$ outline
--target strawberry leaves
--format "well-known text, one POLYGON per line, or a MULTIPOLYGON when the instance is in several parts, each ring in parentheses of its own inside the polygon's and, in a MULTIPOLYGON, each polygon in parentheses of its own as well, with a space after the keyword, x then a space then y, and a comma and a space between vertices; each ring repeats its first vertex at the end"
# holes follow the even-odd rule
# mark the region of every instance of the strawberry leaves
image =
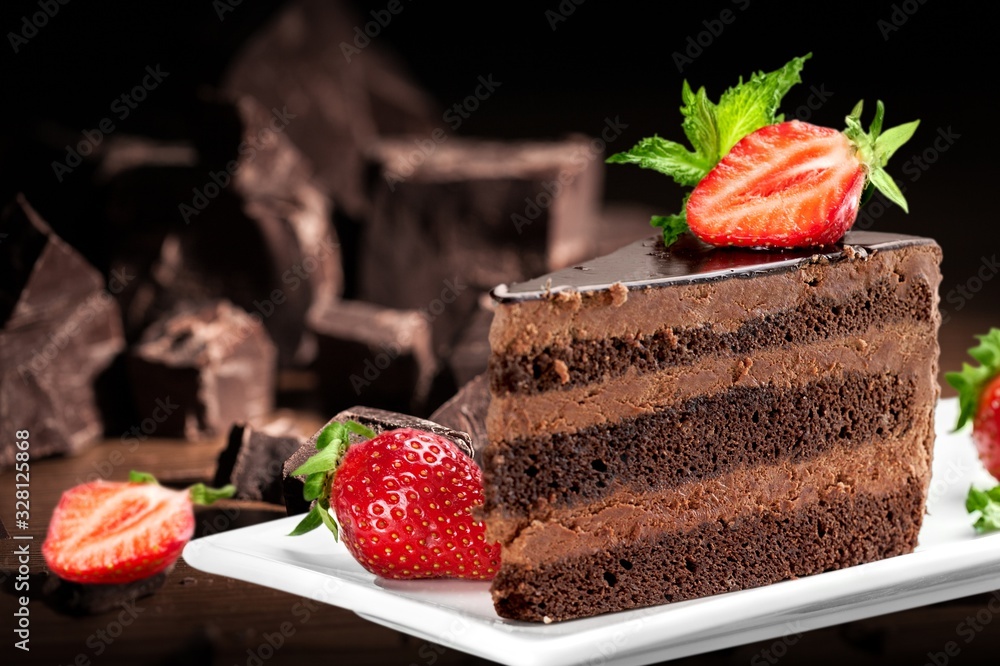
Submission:
POLYGON ((950 372, 945 375, 946 381, 959 392, 960 414, 955 429, 956 431, 964 427, 976 412, 981 394, 988 381, 1000 372, 1000 328, 992 328, 986 335, 976 336, 980 344, 968 350, 969 355, 981 364, 977 366, 964 363, 960 372, 950 372))
MULTIPOLYGON (((209 487, 202 483, 197 483, 187 489, 192 504, 204 506, 208 506, 221 499, 227 499, 233 497, 236 492, 236 487, 230 484, 218 489, 209 487)), ((131 470, 129 476, 129 483, 159 485, 158 481, 153 474, 131 470)))
POLYGON ((295 476, 306 476, 303 493, 304 498, 308 501, 315 501, 307 514, 288 536, 295 536, 304 534, 324 525, 330 530, 336 541, 339 537, 339 529, 329 512, 329 491, 337 468, 351 443, 350 439, 352 434, 368 440, 377 436, 374 431, 357 422, 349 421, 343 423, 330 423, 319 433, 316 444, 317 452, 291 474, 295 476))
POLYGON ((966 509, 971 514, 978 514, 973 526, 977 532, 982 533, 1000 530, 1000 485, 985 491, 970 487, 966 502, 966 509))
POLYGON ((884 106, 881 101, 877 101, 875 115, 867 133, 863 130, 860 119, 864 104, 862 99, 845 119, 847 127, 843 132, 857 149, 859 158, 865 166, 868 182, 888 199, 908 213, 908 205, 902 192, 884 167, 895 152, 911 138, 919 125, 919 121, 914 121, 888 129, 883 132, 884 106))
MULTIPOLYGON (((802 57, 793 59, 781 68, 769 73, 757 72, 745 83, 741 77, 738 84, 723 92, 717 104, 710 101, 704 87, 694 91, 686 80, 682 87, 682 128, 693 150, 678 143, 655 136, 643 139, 630 150, 612 155, 606 161, 612 164, 634 164, 642 168, 651 169, 672 177, 677 184, 686 187, 695 187, 731 149, 739 140, 762 127, 782 121, 784 116, 777 114, 778 106, 789 89, 801 80, 799 74, 810 53, 802 57)), ((675 215, 652 217, 650 225, 662 229, 664 244, 670 246, 687 228, 685 207, 675 215)))

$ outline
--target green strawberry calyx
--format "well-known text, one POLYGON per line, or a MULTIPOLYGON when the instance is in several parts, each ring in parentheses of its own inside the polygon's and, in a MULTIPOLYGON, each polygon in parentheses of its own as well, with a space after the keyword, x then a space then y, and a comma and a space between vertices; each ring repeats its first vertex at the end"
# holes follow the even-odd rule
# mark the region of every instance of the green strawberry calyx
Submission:
POLYGON ((345 453, 351 445, 351 434, 356 435, 368 441, 376 436, 376 432, 355 421, 329 423, 318 435, 316 443, 317 452, 298 468, 292 472, 293 476, 306 476, 303 492, 304 499, 313 503, 310 510, 288 536, 298 536, 309 532, 324 524, 333 535, 335 540, 339 540, 339 527, 330 512, 330 492, 336 472, 345 453))
MULTIPOLYGON (((193 505, 208 506, 221 499, 227 499, 233 497, 236 492, 235 485, 229 484, 218 489, 207 486, 201 482, 186 488, 193 505)), ((129 483, 159 485, 158 481, 152 473, 130 470, 129 477, 129 483)))
POLYGON ((958 391, 960 411, 955 431, 960 430, 972 419, 977 410, 982 392, 991 379, 1000 373, 1000 328, 992 328, 987 334, 976 336, 980 344, 968 350, 969 355, 978 362, 978 367, 964 362, 960 372, 948 372, 945 376, 946 381, 958 391))
POLYGON ((876 188, 889 200, 908 213, 908 205, 901 190, 884 168, 891 156, 912 137, 919 125, 919 120, 909 122, 883 131, 884 107, 882 101, 877 101, 875 114, 868 131, 864 131, 860 121, 864 100, 858 102, 845 120, 847 127, 843 132, 854 146, 858 157, 862 163, 866 176, 866 187, 861 201, 866 202, 876 188))
POLYGON ((966 508, 969 513, 977 516, 973 527, 977 532, 982 533, 1000 530, 1000 484, 988 490, 979 490, 974 487, 970 487, 966 502, 966 508))

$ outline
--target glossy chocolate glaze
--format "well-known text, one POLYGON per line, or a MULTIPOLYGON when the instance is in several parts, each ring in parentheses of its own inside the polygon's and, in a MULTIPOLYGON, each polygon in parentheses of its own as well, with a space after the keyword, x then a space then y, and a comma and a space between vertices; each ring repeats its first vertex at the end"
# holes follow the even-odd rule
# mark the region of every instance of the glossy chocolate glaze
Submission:
POLYGON ((614 252, 525 282, 498 286, 490 293, 500 304, 540 299, 561 291, 591 292, 605 290, 618 282, 629 288, 671 286, 720 280, 735 277, 756 277, 762 274, 787 271, 815 261, 838 261, 849 255, 892 250, 910 246, 934 244, 931 239, 894 233, 851 231, 837 244, 817 248, 774 250, 712 247, 687 234, 667 250, 658 236, 637 241, 614 252))

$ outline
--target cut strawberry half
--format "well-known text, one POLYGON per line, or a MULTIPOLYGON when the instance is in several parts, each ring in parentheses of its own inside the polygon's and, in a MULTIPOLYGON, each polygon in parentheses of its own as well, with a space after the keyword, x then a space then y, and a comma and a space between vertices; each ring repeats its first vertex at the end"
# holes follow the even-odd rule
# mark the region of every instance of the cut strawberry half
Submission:
POLYGON ((159 486, 149 474, 132 473, 133 482, 97 481, 74 487, 64 492, 53 514, 42 550, 46 562, 54 574, 68 581, 92 584, 116 584, 132 582, 162 572, 177 560, 186 543, 193 537, 195 522, 192 503, 207 504, 219 498, 231 496, 235 490, 231 485, 217 492, 199 484, 187 490, 173 490, 159 486))
POLYGON ((686 206, 687 225, 702 240, 716 246, 772 247, 805 247, 829 244, 840 240, 856 219, 865 187, 869 183, 906 210, 906 201, 899 189, 882 167, 895 150, 913 135, 917 122, 880 132, 884 110, 880 102, 870 132, 864 132, 860 125, 860 103, 847 119, 848 129, 844 132, 795 120, 762 127, 741 139, 698 184, 692 192, 686 206))
POLYGON ((694 234, 712 245, 779 247, 799 247, 832 243, 840 239, 856 219, 865 179, 864 167, 850 141, 839 131, 798 121, 791 121, 765 127, 743 138, 695 188, 687 204, 687 223, 694 234))

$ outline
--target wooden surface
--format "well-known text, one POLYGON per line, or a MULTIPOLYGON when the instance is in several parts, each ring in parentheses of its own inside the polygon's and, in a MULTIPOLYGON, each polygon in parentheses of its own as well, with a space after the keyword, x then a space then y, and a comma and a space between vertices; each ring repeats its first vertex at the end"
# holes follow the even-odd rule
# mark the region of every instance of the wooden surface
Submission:
MULTIPOLYGON (((31 519, 28 531, 13 529, 13 472, 0 473, 0 517, 13 534, 31 535, 30 654, 13 649, 14 610, 17 563, 12 550, 26 541, 0 541, 0 605, 0 664, 109 664, 260 665, 302 664, 318 656, 333 664, 383 665, 484 664, 488 662, 383 628, 335 607, 321 605, 270 589, 200 572, 180 561, 162 589, 128 607, 97 616, 71 617, 47 606, 40 591, 47 575, 40 552, 48 520, 62 490, 97 476, 124 480, 131 468, 155 472, 165 483, 183 484, 211 478, 222 439, 194 444, 152 439, 137 447, 112 439, 76 458, 31 461, 31 519)), ((798 663, 877 664, 959 664, 996 663, 1000 646, 1000 603, 987 594, 676 661, 677 665, 706 665, 798 663)), ((218 508, 198 510, 198 534, 243 526, 282 515, 282 509, 259 504, 228 503, 218 508)), ((942 330, 942 369, 957 368, 974 332, 986 331, 991 322, 988 315, 954 317, 942 330)), ((314 430, 324 419, 318 414, 299 413, 295 416, 305 430, 314 430)), ((597 654, 593 663, 603 663, 597 654)))

